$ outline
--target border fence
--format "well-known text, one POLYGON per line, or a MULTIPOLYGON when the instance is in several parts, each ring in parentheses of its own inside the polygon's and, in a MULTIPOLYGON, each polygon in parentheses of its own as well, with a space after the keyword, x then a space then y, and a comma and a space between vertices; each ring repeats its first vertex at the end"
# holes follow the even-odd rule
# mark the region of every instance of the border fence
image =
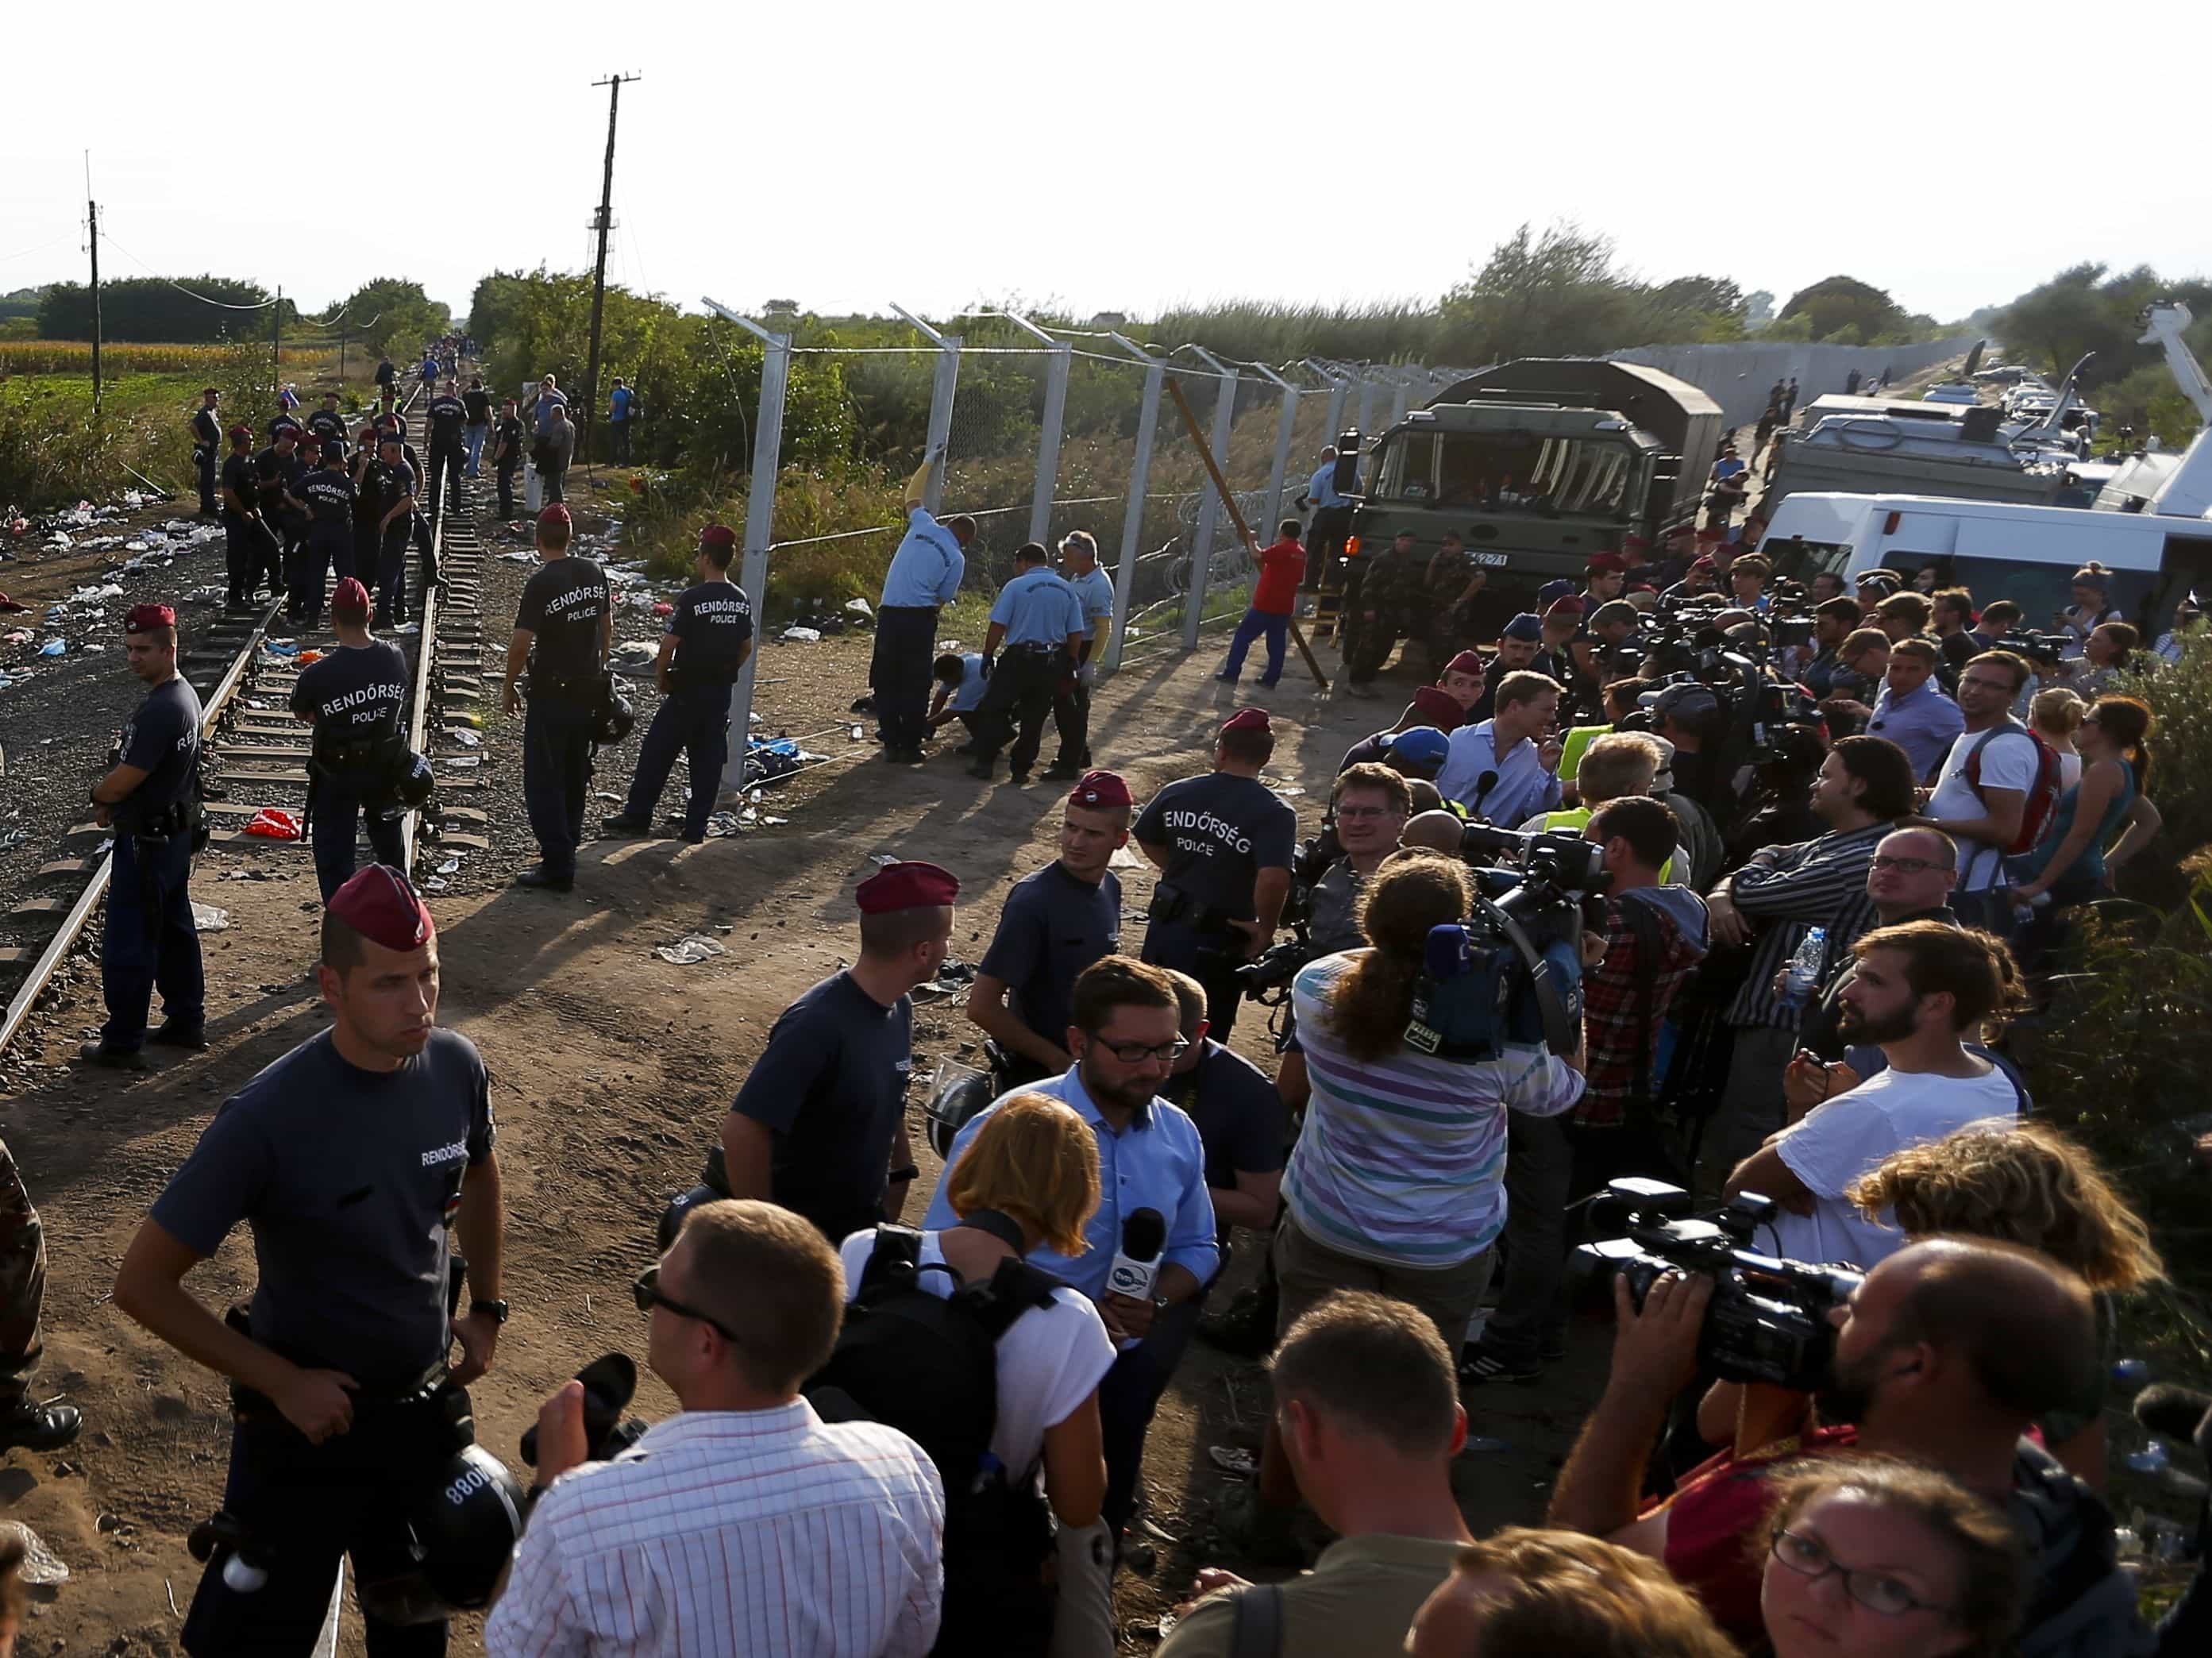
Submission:
MULTIPOLYGON (((974 313, 936 325, 894 305, 916 337, 911 346, 805 345, 708 297, 707 309, 757 339, 764 349, 739 580, 762 616, 773 562, 831 544, 878 569, 887 564, 905 531, 898 521, 777 540, 774 536, 786 409, 796 358, 833 359, 845 386, 866 387, 872 404, 927 410, 927 450, 939 457, 923 503, 933 513, 964 513, 976 521, 963 586, 990 593, 1013 572, 1016 548, 1086 530, 1115 586, 1115 613, 1103 667, 1196 651, 1206 631, 1240 618, 1254 574, 1169 386, 1176 388, 1254 532, 1264 537, 1297 508, 1322 448, 1347 427, 1371 438, 1475 370, 1423 365, 1346 363, 1316 358, 1273 365, 1221 358, 1196 343, 1162 350, 1111 329, 1045 329, 1014 312, 974 313)), ((1843 386, 1850 371, 1901 378, 1966 349, 1962 340, 1888 349, 1769 344, 1644 348, 1612 354, 1674 374, 1716 397, 1732 427, 1755 418, 1774 380, 1798 379, 1801 404, 1843 386)), ((748 730, 757 653, 733 690, 733 729, 748 730)), ((727 783, 741 784, 744 745, 734 745, 727 783)))

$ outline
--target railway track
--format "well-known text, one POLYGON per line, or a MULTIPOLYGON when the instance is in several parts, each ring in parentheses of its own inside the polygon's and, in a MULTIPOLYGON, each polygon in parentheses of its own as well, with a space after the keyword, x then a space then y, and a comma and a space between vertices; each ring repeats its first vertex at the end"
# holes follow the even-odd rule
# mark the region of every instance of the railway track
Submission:
MULTIPOLYGON (((419 629, 404 637, 411 653, 408 735, 410 747, 431 755, 439 789, 428 808, 407 812, 401 835, 417 878, 437 884, 431 870, 447 853, 489 849, 483 810, 462 803, 483 786, 471 774, 483 683, 481 598, 483 544, 469 513, 449 514, 442 495, 430 506, 432 546, 442 583, 422 592, 414 608, 419 629)), ((307 780, 307 729, 289 713, 299 666, 266 647, 282 617, 281 601, 273 601, 257 616, 223 616, 198 632, 184 671, 203 703, 202 736, 215 787, 206 804, 211 848, 258 856, 306 859, 307 843, 248 835, 244 826, 264 807, 304 808, 307 780)), ((107 833, 87 819, 68 829, 56 856, 39 867, 40 880, 72 890, 25 899, 4 920, 18 938, 52 927, 45 944, 0 947, 0 974, 20 973, 0 1021, 0 1055, 24 1029, 73 953, 88 939, 110 878, 107 833)), ((410 582, 421 583, 421 571, 410 551, 410 582)), ((477 481, 464 480, 464 492, 472 499, 477 481)))

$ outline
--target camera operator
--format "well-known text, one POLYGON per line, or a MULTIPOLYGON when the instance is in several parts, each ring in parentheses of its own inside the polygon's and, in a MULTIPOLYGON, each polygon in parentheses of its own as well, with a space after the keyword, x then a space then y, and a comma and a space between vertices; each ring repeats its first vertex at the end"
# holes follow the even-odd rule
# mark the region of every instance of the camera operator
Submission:
POLYGON ((1676 789, 1698 805, 1716 823, 1732 821, 1735 814, 1736 795, 1726 755, 1720 750, 1723 721, 1721 700, 1709 686, 1686 680, 1641 695, 1640 702, 1651 712, 1653 731, 1674 746, 1672 769, 1676 789))
POLYGON ((1819 703, 1830 722, 1832 737, 1863 732, 1872 717, 1871 703, 1880 693, 1889 665, 1890 640, 1878 629, 1861 625, 1846 637, 1838 652, 1838 665, 1831 677, 1831 695, 1819 703))
MULTIPOLYGON (((1583 978, 1586 1087, 1582 1100, 1564 1117, 1514 1114, 1508 1121, 1506 1271, 1501 1297, 1480 1339, 1467 1354, 1462 1374, 1470 1382, 1538 1380, 1547 1361, 1564 1356, 1567 1307, 1563 1295, 1566 1206, 1615 1176, 1665 1166, 1651 1110, 1657 1035, 1675 997, 1708 949, 1708 918, 1703 900, 1686 888, 1660 884, 1676 846, 1675 821, 1662 803, 1630 793, 1601 806, 1588 819, 1583 835, 1603 848, 1607 873, 1602 960, 1583 978)), ((1625 736, 1601 741, 1650 742, 1625 736)))
POLYGON ((1329 862, 1312 887, 1309 904, 1310 939, 1316 957, 1358 948, 1365 941, 1359 929, 1358 912, 1364 889, 1383 861, 1395 853, 1411 812, 1411 796, 1404 777, 1386 766, 1364 762, 1339 774, 1332 786, 1330 809, 1342 855, 1329 862))
POLYGON ((1828 749, 1817 729, 1791 726, 1770 732, 1771 758, 1753 764, 1751 791, 1738 817, 1727 833, 1724 857, 1728 867, 1738 866, 1762 847, 1793 843, 1819 836, 1825 826, 1811 807, 1812 785, 1828 749))
POLYGON ((1859 612, 1856 604, 1847 598, 1832 598, 1819 603, 1814 610, 1814 642, 1817 653, 1801 677, 1801 683, 1817 701, 1834 695, 1834 679, 1842 665, 1840 652, 1844 642, 1858 628, 1859 612))
POLYGON ((1557 774, 1563 746, 1555 735, 1562 691, 1558 682, 1539 673, 1518 671, 1507 674, 1497 683, 1493 716, 1451 733, 1449 753, 1436 780, 1440 794, 1463 805, 1472 817, 1510 825, 1560 804, 1562 792, 1557 774))
POLYGON ((1550 1522, 1592 1533, 1659 1559, 1705 1602, 1728 1634, 1755 1649, 1760 1641, 1759 1534, 1779 1474, 1801 1457, 1821 1458, 1845 1449, 1894 1455, 1936 1467, 2008 1513, 2034 1555, 2034 1579, 2019 1658, 2148 1652, 2131 1584, 2114 1559, 2111 1516, 2096 1497, 2023 1435, 2041 1415, 2081 1397, 2099 1363, 2090 1294, 2076 1275, 2031 1251, 1989 1241, 1947 1238, 1913 1243, 1879 1264, 1838 1314, 1829 1382, 1817 1400, 1823 1426, 1760 1449, 1745 1441, 1684 1479, 1661 1504, 1640 1514, 1646 1468, 1677 1394, 1696 1377, 1713 1278, 1669 1272, 1653 1284, 1638 1310, 1626 1280, 1615 1280, 1618 1329, 1609 1381, 1553 1492, 1550 1522))
POLYGON ((1109 866, 1114 853, 1127 843, 1133 801, 1125 782, 1114 773, 1092 770, 1077 783, 1064 808, 1057 860, 1016 884, 1010 892, 965 1005, 967 1017, 996 1043, 1004 1062, 993 1067, 1000 1092, 1066 1070, 1073 1060, 1064 1048, 1073 981, 1091 963, 1114 952, 1120 940, 1121 885, 1109 866))
POLYGON ((571 1380, 546 1400, 538 1416, 538 1498, 483 1637, 488 1654, 738 1654, 766 1643, 794 1658, 863 1652, 921 1658, 939 1628, 945 1497, 939 1474, 919 1445, 893 1427, 866 1421, 825 1423, 799 1391, 830 1357, 840 1327, 847 1285, 837 1253, 809 1221, 765 1201, 724 1199, 692 1209, 673 1245, 635 1284, 637 1305, 648 1315, 648 1361, 683 1407, 611 1462, 590 1461, 584 1383, 571 1380))
POLYGON ((1696 1175, 1700 1192, 1717 1191, 1728 1173, 1782 1124, 1784 1071, 1795 1053, 1797 1012, 1773 993, 1774 977, 1813 926, 1826 929, 1822 976, 1870 922, 1874 908, 1865 892, 1867 870, 1879 841, 1913 810, 1914 786, 1910 762, 1896 745, 1876 738, 1853 738, 1837 743, 1817 774, 1812 804, 1830 832, 1808 842, 1764 848, 1708 894, 1716 942, 1736 947, 1753 941, 1754 923, 1764 921, 1747 974, 1724 1016, 1735 1035, 1726 1081, 1713 1119, 1704 1128, 1696 1175))
POLYGON ((1133 830, 1139 849, 1161 873, 1150 903, 1142 960, 1192 974, 1208 987, 1210 1028, 1225 1042, 1233 1028, 1243 991, 1235 972, 1271 944, 1289 889, 1297 828, 1294 809, 1257 779, 1273 753, 1274 737, 1266 711, 1249 708, 1233 714, 1220 728, 1211 774, 1168 783, 1143 809, 1133 830))

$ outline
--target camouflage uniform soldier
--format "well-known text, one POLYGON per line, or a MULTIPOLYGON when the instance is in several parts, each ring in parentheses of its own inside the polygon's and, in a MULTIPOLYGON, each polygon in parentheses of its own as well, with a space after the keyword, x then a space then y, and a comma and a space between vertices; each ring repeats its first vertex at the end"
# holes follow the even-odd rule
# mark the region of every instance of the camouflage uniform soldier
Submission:
POLYGON ((1349 689, 1356 695, 1364 695, 1419 607, 1422 598, 1422 568, 1413 561, 1411 535, 1396 537, 1390 549, 1366 570, 1357 601, 1358 615, 1347 663, 1349 689))
POLYGON ((0 1143, 0 1448, 16 1447, 41 1451, 61 1448, 78 1436, 81 1414, 73 1406, 34 1406, 27 1397, 30 1378, 40 1355, 40 1324, 46 1280, 46 1260, 41 1225, 10 1152, 0 1143))

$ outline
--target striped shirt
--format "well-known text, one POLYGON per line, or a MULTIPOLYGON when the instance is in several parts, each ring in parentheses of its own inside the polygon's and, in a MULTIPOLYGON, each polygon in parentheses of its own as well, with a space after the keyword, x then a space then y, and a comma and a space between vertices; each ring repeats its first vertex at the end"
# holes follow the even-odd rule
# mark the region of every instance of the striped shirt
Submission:
POLYGON ((1770 922, 1754 944, 1752 966, 1728 1010, 1727 1022, 1739 1028, 1796 1029, 1800 1016, 1773 996, 1772 981, 1812 926, 1826 927, 1825 956, 1816 982, 1826 983, 1838 963, 1847 960, 1850 944, 1873 925, 1876 910, 1865 889, 1875 847, 1899 824, 1885 822, 1795 844, 1762 848, 1731 878, 1723 889, 1743 916, 1770 922))
POLYGON ((1441 1269, 1468 1260, 1488 1248, 1505 1227, 1506 1111, 1553 1117, 1567 1111, 1581 1097, 1584 1079, 1558 1057, 1541 1048, 1516 1048, 1500 1058, 1473 1061, 1440 1059, 1403 1048, 1380 1061, 1356 1060, 1342 1047, 1328 1001, 1335 984, 1366 951, 1326 957, 1304 968, 1292 984, 1297 1027, 1312 1088, 1304 1125, 1282 1182, 1282 1195, 1298 1229, 1335 1251, 1385 1265, 1441 1269))
POLYGON ((515 1554, 507 1588, 484 1628, 485 1650, 495 1658, 626 1654, 714 1658, 773 1653, 782 1658, 895 1658, 927 1654, 939 1626, 944 1505, 939 1479, 921 1448, 894 1429, 866 1422, 826 1424, 800 1400, 769 1411, 685 1412, 656 1425, 614 1462, 587 1464, 561 1478, 542 1496, 515 1554))

